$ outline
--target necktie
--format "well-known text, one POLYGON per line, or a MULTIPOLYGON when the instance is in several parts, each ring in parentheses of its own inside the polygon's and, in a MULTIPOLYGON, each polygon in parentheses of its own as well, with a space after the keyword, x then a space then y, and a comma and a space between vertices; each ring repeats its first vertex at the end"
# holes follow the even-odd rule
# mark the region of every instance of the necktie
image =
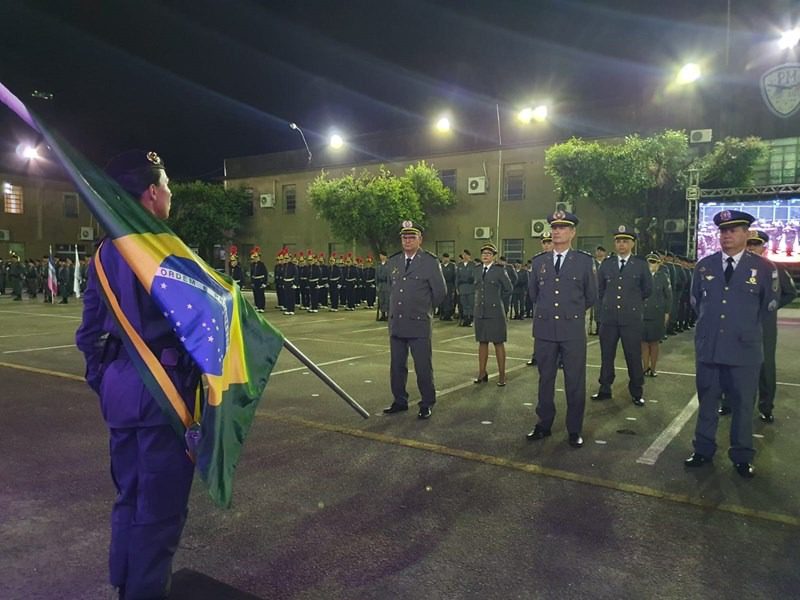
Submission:
POLYGON ((562 254, 557 254, 557 259, 555 265, 555 270, 557 274, 560 272, 562 258, 562 254))
POLYGON ((733 257, 727 257, 727 266, 724 272, 725 281, 727 285, 728 284, 734 272, 734 261, 733 257))
POLYGON ((411 263, 412 259, 407 257, 405 260, 406 260, 405 270, 407 271, 411 263))
POLYGON ((482 276, 484 279, 488 270, 488 267, 484 267, 483 272, 483 276, 482 276))
POLYGON ((621 273, 623 269, 624 269, 626 261, 625 259, 621 259, 620 261, 620 265, 619 270, 621 273))

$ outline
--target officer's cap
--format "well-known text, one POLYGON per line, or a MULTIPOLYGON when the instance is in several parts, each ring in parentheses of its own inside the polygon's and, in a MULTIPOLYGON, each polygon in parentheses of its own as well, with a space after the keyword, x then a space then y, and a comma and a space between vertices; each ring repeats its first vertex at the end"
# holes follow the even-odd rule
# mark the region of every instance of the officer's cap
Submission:
POLYGON ((546 232, 542 234, 541 239, 542 242, 552 242, 552 232, 550 231, 546 231, 546 232))
POLYGON ((624 225, 619 225, 615 232, 613 234, 614 240, 623 239, 636 241, 636 234, 629 228, 624 225))
POLYGON ((497 250, 495 245, 490 242, 485 242, 487 243, 482 244, 480 248, 480 252, 483 253, 484 251, 488 251, 492 252, 492 254, 496 255, 498 251, 497 250))
POLYGON ((759 230, 750 230, 747 242, 749 244, 765 244, 770 240, 769 236, 766 232, 759 230))
POLYGON ((745 226, 747 227, 754 222, 755 217, 746 212, 734 210, 723 210, 715 215, 713 218, 715 225, 720 229, 738 226, 745 226))
POLYGON ((423 233, 423 229, 420 225, 416 224, 409 220, 403 221, 401 226, 400 235, 417 235, 422 236, 423 233))
POLYGON ((152 151, 130 150, 117 155, 110 160, 105 169, 106 173, 110 176, 126 191, 138 199, 148 186, 157 182, 160 177, 159 171, 165 170, 164 162, 158 154, 152 151))
POLYGON ((658 254, 654 253, 650 253, 646 255, 646 260, 650 263, 661 263, 662 261, 661 257, 658 254))
POLYGON ((579 222, 578 218, 574 214, 559 210, 548 216, 547 220, 551 227, 554 225, 559 225, 576 226, 579 222))

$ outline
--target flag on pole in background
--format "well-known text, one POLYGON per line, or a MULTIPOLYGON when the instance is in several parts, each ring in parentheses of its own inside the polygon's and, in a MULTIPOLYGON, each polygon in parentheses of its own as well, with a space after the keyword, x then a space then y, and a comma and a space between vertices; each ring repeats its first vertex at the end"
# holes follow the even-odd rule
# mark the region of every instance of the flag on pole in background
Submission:
POLYGON ((74 270, 73 283, 73 290, 76 298, 81 298, 81 281, 80 266, 78 248, 76 243, 75 248, 74 270))
POLYGON ((51 296, 51 302, 55 304, 55 297, 57 296, 58 292, 57 274, 55 262, 52 252, 52 244, 49 248, 48 269, 47 274, 47 288, 50 292, 51 296))
POLYGON ((179 434, 199 432, 195 455, 197 468, 213 499, 221 506, 230 506, 233 473, 258 404, 283 344, 283 335, 265 320, 244 300, 238 287, 226 276, 217 273, 180 240, 164 223, 145 210, 115 182, 32 115, 20 100, 0 83, 0 100, 45 138, 52 151, 78 188, 84 201, 107 233, 106 243, 113 243, 150 295, 179 333, 181 343, 202 372, 205 391, 201 421, 197 429, 181 398, 177 399, 160 363, 149 359, 148 352, 134 330, 125 332, 125 344, 142 377, 179 434))

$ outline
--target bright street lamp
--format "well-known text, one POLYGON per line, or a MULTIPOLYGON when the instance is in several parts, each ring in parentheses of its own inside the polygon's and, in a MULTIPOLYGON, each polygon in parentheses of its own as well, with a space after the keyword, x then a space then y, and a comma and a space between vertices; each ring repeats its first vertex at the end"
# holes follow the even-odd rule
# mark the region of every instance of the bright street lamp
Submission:
POLYGON ((788 31, 783 32, 778 42, 779 47, 785 50, 790 49, 796 46, 800 43, 800 28, 795 28, 788 31))
POLYGON ((450 132, 451 128, 451 124, 449 118, 446 116, 441 116, 436 122, 435 127, 437 131, 441 133, 445 133, 450 132))
POLYGON ((529 107, 526 107, 519 111, 517 115, 518 120, 524 124, 530 124, 531 121, 535 121, 541 123, 547 120, 548 116, 548 106, 543 104, 533 108, 529 107))
POLYGON ((335 133, 330 136, 329 141, 329 147, 335 150, 341 149, 344 145, 344 140, 341 135, 335 133))
POLYGON ((695 82, 702 76, 700 66, 695 63, 687 63, 680 69, 676 78, 676 82, 683 85, 695 82))
POLYGON ((23 148, 22 154, 25 159, 32 160, 36 160, 40 158, 40 157, 36 148, 31 146, 27 146, 23 148))

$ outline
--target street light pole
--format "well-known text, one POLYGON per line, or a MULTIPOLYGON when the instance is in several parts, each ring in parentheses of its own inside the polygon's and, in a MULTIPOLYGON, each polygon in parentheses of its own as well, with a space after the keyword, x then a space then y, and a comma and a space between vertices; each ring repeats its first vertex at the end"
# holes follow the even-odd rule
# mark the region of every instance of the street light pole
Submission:
POLYGON ((301 128, 296 124, 296 123, 292 122, 288 124, 290 128, 297 131, 300 135, 305 147, 307 154, 308 162, 310 163, 312 159, 312 154, 310 150, 303 132, 301 128))
POLYGON ((498 135, 498 169, 497 192, 496 223, 496 237, 497 245, 501 247, 500 234, 500 212, 502 193, 502 137, 499 104, 498 102, 496 105, 497 131, 498 135))

